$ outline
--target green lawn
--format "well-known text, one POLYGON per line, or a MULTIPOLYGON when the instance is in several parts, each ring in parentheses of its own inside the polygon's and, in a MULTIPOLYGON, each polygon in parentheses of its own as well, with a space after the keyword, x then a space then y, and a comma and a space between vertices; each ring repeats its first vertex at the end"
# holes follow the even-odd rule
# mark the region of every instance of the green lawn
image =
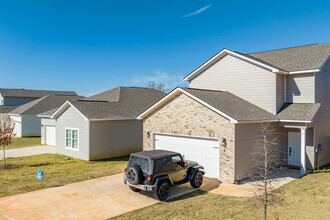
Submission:
MULTIPOLYGON (((82 160, 69 158, 68 156, 47 154, 33 156, 7 159, 7 163, 16 166, 16 168, 6 170, 0 169, 0 197, 27 192, 76 182, 98 177, 120 173, 124 171, 128 161, 128 156, 96 161, 84 161, 82 160), (37 170, 39 169, 43 170, 45 179, 41 180, 37 180, 37 170)), ((1 165, 4 161, 0 161, 1 165)))
MULTIPOLYGON (((240 198, 218 195, 197 190, 193 192, 169 201, 160 203, 116 217, 115 219, 204 219, 263 219, 262 207, 252 198, 240 198)), ((271 219, 330 219, 330 164, 321 170, 314 172, 283 186, 283 201, 281 204, 271 208, 268 217, 271 219)))
MULTIPOLYGON (((13 142, 10 146, 6 147, 7 150, 12 149, 27 147, 36 146, 40 146, 41 144, 41 138, 39 137, 24 137, 20 138, 15 138, 14 137, 13 142)), ((2 150, 2 146, 0 149, 1 150, 2 150)))

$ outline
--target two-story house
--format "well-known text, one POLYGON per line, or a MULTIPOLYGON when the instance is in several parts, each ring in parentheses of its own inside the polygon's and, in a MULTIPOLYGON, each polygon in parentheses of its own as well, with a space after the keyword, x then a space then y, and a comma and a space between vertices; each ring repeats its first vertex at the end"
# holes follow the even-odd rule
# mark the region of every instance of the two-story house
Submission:
POLYGON ((50 94, 65 95, 78 95, 74 92, 68 91, 54 91, 38 90, 20 89, 16 89, 0 88, 0 114, 3 113, 8 113, 14 109, 18 106, 25 104, 32 101, 50 94))
POLYGON ((276 130, 276 137, 278 141, 279 159, 289 166, 300 167, 302 175, 306 173, 306 169, 314 169, 330 162, 330 43, 324 43, 248 54, 244 54, 226 49, 222 50, 183 79, 189 82, 189 88, 176 88, 137 117, 143 119, 144 133, 144 150, 163 149, 181 152, 188 159, 197 161, 205 167, 206 176, 219 179, 224 182, 233 182, 236 177, 242 179, 248 177, 255 156, 255 150, 259 142, 261 123, 270 123, 276 130))

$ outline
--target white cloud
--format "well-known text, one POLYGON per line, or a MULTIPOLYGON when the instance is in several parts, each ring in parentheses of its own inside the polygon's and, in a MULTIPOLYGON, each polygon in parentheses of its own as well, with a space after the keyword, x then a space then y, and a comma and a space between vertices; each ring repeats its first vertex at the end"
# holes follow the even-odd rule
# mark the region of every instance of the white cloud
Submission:
POLYGON ((210 5, 207 5, 198 10, 194 12, 183 16, 184 18, 199 14, 206 10, 212 6, 212 4, 208 4, 210 5))
POLYGON ((172 90, 173 89, 178 86, 187 86, 186 82, 183 81, 183 76, 177 75, 168 74, 168 73, 160 71, 161 70, 156 70, 155 72, 154 70, 154 75, 147 76, 139 78, 132 79, 131 82, 134 86, 137 86, 146 87, 149 81, 154 81, 158 83, 164 83, 166 91, 172 90))

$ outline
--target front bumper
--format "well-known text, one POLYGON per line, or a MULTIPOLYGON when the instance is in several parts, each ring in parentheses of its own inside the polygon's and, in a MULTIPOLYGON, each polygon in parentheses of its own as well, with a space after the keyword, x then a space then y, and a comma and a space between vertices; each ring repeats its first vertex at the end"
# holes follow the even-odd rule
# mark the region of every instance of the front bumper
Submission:
POLYGON ((156 180, 154 185, 142 185, 144 184, 133 185, 128 182, 125 175, 124 176, 124 184, 128 185, 135 188, 145 191, 156 191, 157 189, 157 183, 158 181, 156 180))

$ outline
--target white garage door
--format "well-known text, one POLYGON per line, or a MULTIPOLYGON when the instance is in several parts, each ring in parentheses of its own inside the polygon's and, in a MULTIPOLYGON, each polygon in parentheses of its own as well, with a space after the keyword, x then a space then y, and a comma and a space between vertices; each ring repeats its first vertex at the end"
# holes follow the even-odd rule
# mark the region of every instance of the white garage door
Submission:
POLYGON ((14 125, 14 132, 16 135, 16 137, 21 137, 21 122, 17 121, 13 121, 14 125))
POLYGON ((50 145, 55 146, 56 144, 56 127, 52 126, 46 126, 45 129, 46 133, 45 131, 46 135, 46 139, 45 143, 48 145, 50 145))
POLYGON ((155 144, 155 149, 159 149, 173 151, 178 152, 185 156, 185 160, 190 160, 198 162, 200 165, 204 166, 205 172, 205 176, 212 178, 215 178, 219 179, 219 144, 218 140, 212 139, 197 138, 178 136, 167 135, 155 134, 154 138, 155 144))

